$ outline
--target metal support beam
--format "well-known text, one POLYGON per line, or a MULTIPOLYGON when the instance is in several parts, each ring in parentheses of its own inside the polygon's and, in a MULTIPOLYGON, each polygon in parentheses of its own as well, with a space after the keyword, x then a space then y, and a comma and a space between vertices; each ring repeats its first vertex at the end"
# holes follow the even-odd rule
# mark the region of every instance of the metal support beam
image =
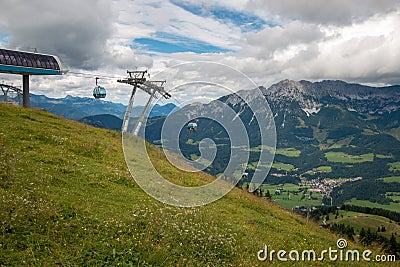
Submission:
POLYGON ((153 99, 156 98, 156 93, 158 93, 162 96, 167 99, 171 97, 169 93, 165 91, 163 86, 166 81, 147 81, 145 77, 147 71, 127 71, 129 77, 125 79, 120 79, 116 82, 132 85, 134 86, 129 103, 127 110, 125 114, 122 129, 123 132, 128 132, 128 127, 134 100, 134 96, 138 88, 148 93, 150 97, 140 117, 136 123, 132 131, 133 135, 137 136, 144 121, 144 118, 153 99))
POLYGON ((156 91, 157 90, 152 90, 152 94, 151 92, 150 97, 147 102, 145 106, 143 111, 142 111, 141 115, 136 124, 133 131, 133 135, 136 136, 137 136, 142 125, 144 121, 144 118, 153 99, 155 95, 156 91))
POLYGON ((132 108, 134 103, 134 97, 137 90, 139 84, 143 84, 146 80, 146 78, 144 77, 148 70, 144 71, 129 71, 128 69, 127 74, 128 72, 129 77, 125 79, 120 79, 116 82, 128 84, 133 86, 133 88, 127 110, 125 114, 123 123, 122 128, 122 132, 128 132, 128 128, 131 115, 132 108))
POLYGON ((2 84, 0 84, 0 89, 1 87, 4 97, 4 103, 7 103, 8 101, 8 97, 7 99, 9 88, 9 87, 4 88, 2 84))
MULTIPOLYGON (((21 89, 13 86, 14 85, 9 85, 2 83, 1 82, 0 87, 3 93, 4 97, 4 98, 3 102, 8 103, 9 101, 9 95, 10 91, 11 91, 17 94, 18 98, 18 105, 21 105, 21 101, 22 91, 21 89)), ((13 99, 11 97, 11 103, 13 99)))
POLYGON ((137 85, 135 84, 133 88, 132 92, 127 109, 126 113, 125 114, 123 123, 122 128, 122 132, 128 132, 128 127, 131 115, 131 113, 134 101, 134 96, 136 92, 137 85))
POLYGON ((23 75, 23 107, 28 108, 30 107, 30 101, 29 84, 29 75, 23 75))

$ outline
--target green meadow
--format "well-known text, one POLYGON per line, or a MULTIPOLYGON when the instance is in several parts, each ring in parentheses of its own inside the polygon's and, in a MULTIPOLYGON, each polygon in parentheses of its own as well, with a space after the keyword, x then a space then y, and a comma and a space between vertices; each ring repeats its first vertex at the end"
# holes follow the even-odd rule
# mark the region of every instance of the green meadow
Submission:
POLYGON ((326 152, 325 155, 328 161, 332 162, 351 163, 371 162, 372 162, 374 158, 374 154, 372 153, 365 154, 359 155, 350 155, 343 152, 326 152))

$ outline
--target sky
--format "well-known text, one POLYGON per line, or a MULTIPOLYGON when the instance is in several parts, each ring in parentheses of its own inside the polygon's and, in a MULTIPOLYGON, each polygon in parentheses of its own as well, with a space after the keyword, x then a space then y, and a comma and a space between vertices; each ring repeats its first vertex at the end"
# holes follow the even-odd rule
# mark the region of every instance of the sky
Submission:
MULTIPOLYGON (((63 69, 69 70, 68 74, 60 76, 31 76, 31 93, 63 98, 67 95, 90 97, 94 86, 96 76, 103 77, 98 81, 109 90, 106 100, 127 104, 131 87, 117 83, 116 79, 126 77, 126 71, 147 69, 152 75, 176 64, 194 61, 210 61, 231 66, 246 75, 258 85, 269 86, 284 79, 318 81, 326 79, 380 86, 400 84, 400 1, 396 0, 295 0, 211 0, 207 1, 181 0, 162 1, 150 0, 35 0, 31 1, 15 0, 2 0, 0 12, 0 47, 57 55, 61 60, 63 69)), ((19 87, 23 80, 17 75, 0 74, 0 80, 19 87)), ((199 79, 213 74, 215 70, 206 68, 193 75, 199 75, 199 79)), ((191 95, 177 93, 175 97, 186 101, 191 95)), ((146 98, 145 93, 140 93, 137 98, 144 103, 146 98)), ((224 77, 227 81, 235 77, 224 77)))

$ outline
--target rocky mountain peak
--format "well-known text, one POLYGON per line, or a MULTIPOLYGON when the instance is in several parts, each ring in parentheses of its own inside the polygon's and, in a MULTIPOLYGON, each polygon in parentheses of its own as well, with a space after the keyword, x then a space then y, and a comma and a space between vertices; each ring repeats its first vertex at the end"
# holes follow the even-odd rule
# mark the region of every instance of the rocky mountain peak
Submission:
POLYGON ((289 103, 295 102, 299 104, 300 108, 308 114, 318 112, 320 107, 328 105, 337 105, 348 110, 363 113, 373 114, 387 112, 392 112, 398 110, 400 106, 400 86, 376 87, 367 86, 359 84, 352 84, 342 81, 328 80, 319 82, 284 80, 264 90, 264 94, 270 103, 273 103, 281 109, 287 109, 289 103))
POLYGON ((284 110, 290 113, 293 111, 291 107, 293 103, 297 103, 300 108, 308 115, 318 112, 321 105, 316 100, 314 96, 308 92, 304 86, 300 82, 286 79, 278 83, 273 85, 264 91, 264 95, 273 106, 278 107, 279 110, 284 110))
MULTIPOLYGON (((400 109, 400 86, 378 87, 374 87, 357 84, 350 84, 343 81, 328 80, 319 82, 301 81, 296 81, 287 79, 274 84, 268 88, 261 86, 257 89, 241 91, 237 94, 233 94, 222 97, 218 100, 228 104, 236 110, 241 113, 245 111, 247 107, 246 103, 250 103, 254 101, 259 101, 259 95, 254 90, 261 90, 275 117, 280 114, 289 115, 305 115, 309 116, 319 113, 323 107, 336 106, 344 110, 365 114, 377 115, 396 111, 400 109)), ((201 116, 204 104, 192 103, 188 108, 187 116, 201 116)), ((207 104, 207 108, 218 112, 218 107, 212 102, 207 104)))
POLYGON ((301 83, 297 82, 298 81, 290 80, 287 79, 273 85, 269 88, 266 91, 267 94, 272 95, 279 96, 283 96, 291 98, 295 98, 295 97, 305 93, 305 91, 301 83))

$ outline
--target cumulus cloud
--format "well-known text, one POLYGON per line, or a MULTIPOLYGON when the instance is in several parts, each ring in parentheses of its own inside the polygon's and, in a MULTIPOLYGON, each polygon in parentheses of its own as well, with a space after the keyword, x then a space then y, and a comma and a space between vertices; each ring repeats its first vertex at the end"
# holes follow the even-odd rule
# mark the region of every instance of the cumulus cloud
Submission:
POLYGON ((131 41, 136 38, 145 37, 154 37, 154 34, 158 32, 168 33, 172 35, 185 37, 204 42, 216 46, 229 49, 236 49, 240 48, 240 43, 242 39, 240 28, 232 25, 228 25, 212 18, 199 16, 185 10, 167 1, 156 1, 150 3, 146 1, 131 1, 117 0, 119 17, 115 26, 118 31, 118 36, 131 41))
POLYGON ((106 52, 106 40, 112 36, 111 17, 111 2, 103 0, 98 1, 94 0, 84 1, 75 0, 63 1, 54 1, 50 0, 36 1, 21 1, 6 0, 2 2, 2 7, 0 13, 0 19, 5 27, 1 30, 6 31, 10 34, 8 46, 14 48, 35 48, 40 52, 54 53, 60 56, 65 64, 70 67, 77 67, 89 69, 93 69, 101 65, 102 60, 106 52))
POLYGON ((287 20, 300 20, 304 22, 311 23, 329 25, 349 25, 355 22, 363 21, 377 14, 385 14, 399 9, 400 5, 399 1, 395 0, 388 0, 384 1, 378 0, 338 0, 332 1, 310 0, 298 0, 294 1, 290 0, 283 0, 279 1, 269 0, 252 0, 247 2, 247 9, 253 10, 261 15, 271 16, 287 20))
POLYGON ((387 0, 383 1, 379 0, 337 0, 333 1, 323 0, 282 0, 278 1, 274 0, 182 0, 181 2, 207 7, 214 6, 223 6, 238 10, 252 12, 267 20, 282 23, 289 22, 293 20, 299 20, 307 23, 331 25, 347 25, 351 24, 355 21, 359 22, 367 19, 377 14, 384 14, 392 12, 400 8, 400 3, 396 0, 387 0))
POLYGON ((250 53, 255 51, 255 56, 264 57, 271 57, 275 52, 285 50, 291 46, 316 42, 323 38, 325 36, 318 25, 305 24, 298 21, 295 21, 288 24, 284 27, 280 26, 274 27, 268 27, 261 31, 256 33, 249 33, 247 36, 247 44, 250 46, 246 48, 250 53))
MULTIPOLYGON (((126 75, 126 69, 148 68, 152 75, 170 66, 186 61, 214 61, 229 65, 245 73, 258 84, 268 86, 283 79, 308 80, 335 79, 373 84, 400 84, 400 30, 400 2, 396 0, 379 1, 375 0, 330 1, 312 0, 206 0, 176 0, 172 1, 116 0, 59 1, 45 0, 38 1, 2 0, 0 12, 0 46, 25 50, 36 47, 39 52, 59 55, 65 67, 71 70, 70 74, 60 77, 32 77, 32 92, 62 97, 68 94, 90 97, 95 75, 109 77, 100 81, 109 91, 107 99, 126 104, 131 88, 117 83, 116 79, 126 75), (138 38, 149 40, 162 36, 167 43, 176 38, 190 48, 190 40, 197 44, 208 44, 221 50, 199 54, 194 51, 174 53, 165 53, 148 49, 135 43, 138 38), (246 27, 252 17, 257 20, 257 27, 246 27), (74 75, 84 72, 88 75, 74 75), (239 20, 233 21, 237 15, 239 20)), ((231 81, 233 87, 240 85, 232 76, 225 77, 214 69, 208 68, 191 74, 201 77, 217 75, 227 81, 231 81)), ((0 78, 20 85, 21 78, 3 74, 0 78)), ((178 81, 167 81, 168 86, 174 84, 178 81)), ((137 99, 146 99, 146 95, 139 95, 137 99)), ((181 93, 182 98, 190 96, 181 93)))
POLYGON ((331 29, 332 38, 316 44, 312 50, 312 46, 308 47, 308 51, 317 50, 304 57, 301 53, 294 56, 289 60, 285 61, 282 70, 285 75, 291 76, 296 78, 325 79, 342 79, 350 81, 373 83, 400 83, 399 73, 400 65, 399 61, 400 33, 398 29, 400 26, 400 13, 396 12, 385 16, 376 16, 364 22, 341 28, 331 29))

